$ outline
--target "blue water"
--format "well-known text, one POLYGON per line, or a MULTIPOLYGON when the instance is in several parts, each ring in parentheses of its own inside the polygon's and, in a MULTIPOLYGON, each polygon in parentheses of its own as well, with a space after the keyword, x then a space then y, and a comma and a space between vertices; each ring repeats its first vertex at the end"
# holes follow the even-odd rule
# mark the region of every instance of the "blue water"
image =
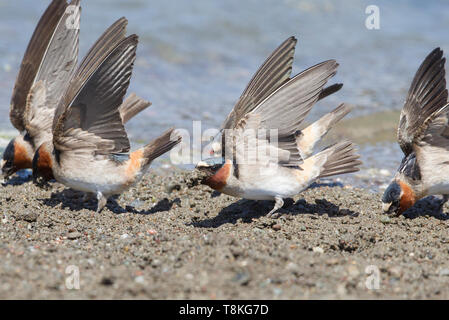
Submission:
MULTIPOLYGON (((170 126, 192 128, 192 120, 203 120, 203 129, 218 126, 230 110, 253 74, 268 55, 287 37, 293 35, 299 39, 294 66, 294 73, 327 59, 335 59, 341 64, 335 81, 344 82, 344 88, 339 93, 324 100, 311 112, 311 117, 317 117, 344 101, 356 105, 352 116, 401 107, 411 80, 423 58, 437 45, 449 52, 449 2, 444 0, 424 1, 369 1, 347 0, 343 1, 255 0, 241 0, 147 1, 92 0, 82 1, 81 36, 81 57, 101 33, 119 17, 126 16, 129 20, 128 32, 140 35, 140 44, 130 90, 154 102, 152 106, 127 126, 132 139, 146 141, 170 126), (368 30, 365 26, 365 7, 375 3, 380 9, 380 30, 368 30)), ((8 118, 9 98, 24 50, 39 18, 50 1, 0 0, 0 114, 0 131, 14 132, 8 118)))

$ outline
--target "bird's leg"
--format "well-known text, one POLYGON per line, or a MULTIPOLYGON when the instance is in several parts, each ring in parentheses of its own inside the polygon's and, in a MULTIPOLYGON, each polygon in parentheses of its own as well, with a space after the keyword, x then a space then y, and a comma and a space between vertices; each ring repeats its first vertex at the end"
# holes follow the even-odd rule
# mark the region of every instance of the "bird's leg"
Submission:
POLYGON ((443 198, 439 206, 439 210, 438 210, 440 214, 443 214, 443 209, 444 205, 449 199, 449 195, 443 195, 443 198))
POLYGON ((275 199, 275 203, 274 207, 267 215, 267 217, 276 218, 278 218, 281 214, 275 212, 278 210, 283 206, 284 202, 282 198, 278 196, 276 196, 275 199))
POLYGON ((103 209, 107 202, 107 198, 100 192, 98 190, 97 195, 97 197, 98 203, 96 212, 101 212, 102 208, 103 209))

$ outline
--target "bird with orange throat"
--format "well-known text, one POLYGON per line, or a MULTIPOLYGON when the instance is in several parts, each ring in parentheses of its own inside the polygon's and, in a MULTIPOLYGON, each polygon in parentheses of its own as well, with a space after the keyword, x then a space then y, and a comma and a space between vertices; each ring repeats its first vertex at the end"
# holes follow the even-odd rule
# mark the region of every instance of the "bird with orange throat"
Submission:
POLYGON ((400 115, 397 135, 399 144, 404 154, 403 158, 396 174, 384 193, 382 199, 383 210, 387 213, 401 214, 414 205, 416 201, 429 195, 443 195, 439 210, 442 211, 443 205, 449 198, 449 151, 449 117, 448 92, 446 88, 445 71, 445 60, 442 49, 436 48, 427 56, 417 71, 410 86, 406 100, 400 115))
POLYGON ((23 58, 12 94, 10 110, 10 121, 20 134, 9 142, 4 152, 1 164, 2 175, 5 180, 19 170, 31 168, 33 156, 37 147, 51 136, 51 125, 55 108, 68 84, 68 80, 76 69, 78 54, 79 29, 75 24, 80 22, 80 0, 74 0, 68 3, 64 0, 53 0, 40 19, 29 42, 23 58), (30 110, 31 100, 45 101, 38 110, 30 110), (70 18, 74 23, 73 28, 67 28, 66 21, 70 18), (68 10, 69 6, 76 10, 68 10))
MULTIPOLYGON (((76 69, 78 57, 79 31, 81 8, 79 0, 74 0, 68 3, 64 0, 53 0, 42 16, 36 28, 25 52, 13 92, 10 113, 11 122, 20 134, 9 142, 4 152, 0 166, 4 182, 20 169, 31 169, 33 156, 37 148, 44 142, 52 139, 52 126, 54 114, 58 102, 67 88, 69 80, 76 69), (71 21, 68 26, 67 21, 71 21)), ((152 104, 132 93, 123 103, 119 109, 124 124, 138 113, 152 104)), ((46 170, 49 179, 53 178, 50 170, 46 170)), ((125 19, 120 27, 123 28, 126 23, 125 19)))
POLYGON ((307 127, 300 129, 301 124, 316 102, 341 88, 341 83, 324 88, 328 80, 335 75, 338 65, 334 60, 322 62, 290 78, 291 70, 296 39, 291 37, 278 47, 262 65, 250 82, 239 100, 223 124, 221 144, 215 141, 211 145, 212 153, 225 152, 220 159, 214 158, 199 162, 196 167, 202 174, 202 183, 217 191, 233 196, 253 200, 274 200, 275 204, 268 216, 275 217, 279 216, 278 210, 283 206, 283 199, 297 195, 308 187, 317 179, 357 171, 360 164, 352 143, 348 141, 343 141, 314 154, 315 147, 330 128, 351 110, 347 105, 342 104, 335 109, 307 127), (271 136, 273 130, 275 135, 271 136))
POLYGON ((52 127, 52 140, 43 143, 37 150, 33 159, 33 180, 38 181, 46 178, 46 170, 50 168, 53 175, 57 181, 71 188, 96 195, 98 200, 97 213, 103 209, 109 196, 120 194, 140 180, 154 159, 169 151, 181 141, 181 138, 172 128, 142 148, 130 153, 130 145, 119 109, 129 84, 136 55, 138 40, 136 35, 125 36, 126 19, 122 18, 107 30, 94 45, 70 80, 70 85, 64 94, 56 110, 52 127))

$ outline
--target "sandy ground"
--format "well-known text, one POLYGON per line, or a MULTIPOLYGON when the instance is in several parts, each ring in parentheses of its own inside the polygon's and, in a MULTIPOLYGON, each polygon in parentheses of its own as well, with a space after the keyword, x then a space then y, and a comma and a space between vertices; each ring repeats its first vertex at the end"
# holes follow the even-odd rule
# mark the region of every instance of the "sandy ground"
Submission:
POLYGON ((39 189, 29 181, 13 180, 0 191, 1 214, 0 229, 0 299, 70 298, 105 299, 113 298, 188 299, 351 299, 356 298, 379 299, 390 298, 449 299, 449 222, 446 216, 432 213, 437 200, 421 202, 417 209, 400 218, 381 215, 380 195, 349 187, 318 184, 284 205, 282 217, 276 220, 264 217, 274 203, 241 200, 217 194, 204 186, 196 185, 191 172, 178 171, 169 175, 162 172, 149 174, 139 185, 113 201, 99 214, 94 212, 96 200, 82 204, 82 193, 69 190, 54 182, 49 190, 39 189), (79 270, 79 289, 75 288, 79 270))

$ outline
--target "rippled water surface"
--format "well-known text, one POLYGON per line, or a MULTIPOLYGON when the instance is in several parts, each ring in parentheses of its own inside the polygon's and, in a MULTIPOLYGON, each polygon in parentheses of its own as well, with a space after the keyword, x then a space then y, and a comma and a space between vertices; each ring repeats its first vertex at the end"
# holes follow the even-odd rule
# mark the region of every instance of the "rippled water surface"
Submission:
MULTIPOLYGON (((347 0, 343 1, 257 0, 229 0, 225 1, 197 0, 192 1, 92 0, 82 2, 81 37, 81 56, 85 53, 100 34, 119 17, 126 16, 129 20, 128 32, 141 36, 137 59, 130 90, 154 102, 152 106, 128 125, 132 140, 137 143, 149 140, 168 127, 173 126, 191 129, 193 120, 203 120, 203 129, 219 126, 257 68, 276 46, 291 34, 300 39, 295 56, 294 73, 326 59, 335 59, 341 64, 335 81, 344 82, 344 88, 339 93, 326 99, 313 110, 310 117, 315 118, 344 101, 356 105, 352 117, 400 107, 414 73, 422 60, 437 45, 449 52, 449 2, 443 0, 427 1, 369 1, 347 0), (380 7, 380 30, 368 30, 365 26, 365 7, 374 3, 380 7)), ((10 95, 23 53, 37 21, 50 1, 12 0, 0 0, 0 114, 1 143, 15 133, 9 121, 8 112, 10 95)), ((393 144, 361 147, 362 157, 369 160, 365 166, 381 168, 387 167, 384 163, 398 163, 400 156, 397 147, 393 144)))

